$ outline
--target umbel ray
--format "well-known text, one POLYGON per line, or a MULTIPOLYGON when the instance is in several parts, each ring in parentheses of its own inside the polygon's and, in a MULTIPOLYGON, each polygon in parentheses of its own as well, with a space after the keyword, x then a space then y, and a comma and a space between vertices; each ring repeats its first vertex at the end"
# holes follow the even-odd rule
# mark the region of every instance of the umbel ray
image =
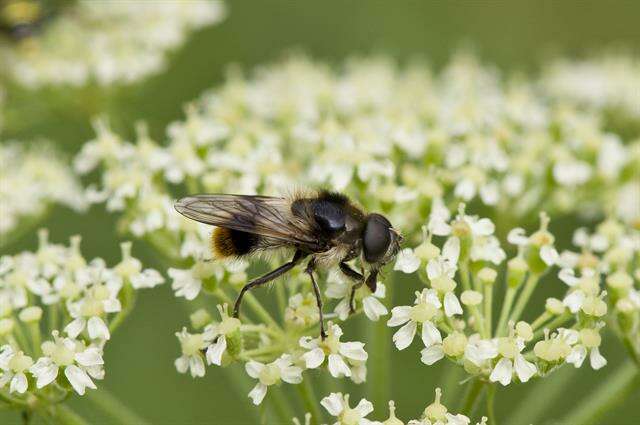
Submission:
POLYGON ((238 317, 243 296, 250 289, 263 285, 285 274, 301 262, 306 261, 305 273, 309 275, 319 310, 320 335, 325 339, 321 294, 313 272, 320 267, 329 268, 337 265, 343 274, 354 282, 350 295, 350 310, 354 311, 354 295, 356 290, 365 283, 373 293, 376 289, 377 276, 381 267, 394 259, 399 249, 402 237, 384 216, 374 213, 367 213, 357 206, 344 194, 326 191, 300 193, 289 197, 273 197, 252 195, 202 194, 185 197, 175 203, 176 210, 186 217, 199 222, 216 226, 212 236, 212 250, 215 258, 239 258, 270 250, 287 249, 292 252, 292 259, 274 270, 249 282, 241 289, 234 306, 234 317, 238 317), (354 270, 346 262, 358 258, 362 265, 362 273, 354 270))

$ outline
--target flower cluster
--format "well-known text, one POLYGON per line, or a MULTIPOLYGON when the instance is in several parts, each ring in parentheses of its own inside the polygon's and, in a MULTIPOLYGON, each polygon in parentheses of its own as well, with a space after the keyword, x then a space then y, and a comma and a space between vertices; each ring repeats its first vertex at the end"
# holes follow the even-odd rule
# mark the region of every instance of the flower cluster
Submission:
MULTIPOLYGON (((640 221, 637 171, 640 167, 640 142, 608 131, 599 108, 587 108, 578 100, 536 91, 538 85, 520 80, 512 81, 463 54, 437 75, 420 63, 401 68, 381 58, 352 60, 337 71, 299 56, 258 70, 251 78, 233 72, 226 83, 186 108, 186 119, 169 125, 166 143, 155 142, 140 125, 135 142, 123 140, 102 121, 95 122, 96 137, 83 146, 73 165, 80 174, 99 172, 97 185, 87 187, 86 198, 120 214, 120 229, 147 241, 172 262, 168 272, 176 296, 191 300, 211 296, 219 306, 218 317, 203 309, 191 315, 191 328, 177 332, 181 353, 175 364, 177 371, 201 378, 209 365, 226 366, 240 361, 255 384, 248 397, 259 405, 274 384, 298 384, 320 368, 335 378, 348 378, 357 383, 365 381, 367 355, 363 343, 344 338, 342 322, 360 314, 373 322, 385 319, 389 327, 399 327, 391 340, 400 351, 411 345, 418 334, 422 342, 421 361, 428 366, 445 358, 463 367, 470 376, 493 387, 544 376, 566 363, 580 367, 587 357, 594 370, 605 365, 600 335, 607 314, 616 310, 622 336, 638 334, 636 248, 632 248, 640 221), (172 208, 175 199, 188 193, 232 193, 282 195, 297 186, 324 186, 347 193, 367 210, 384 213, 414 247, 400 251, 394 270, 415 276, 420 285, 412 305, 389 307, 384 299, 387 287, 379 281, 373 294, 365 284, 355 289, 355 313, 351 309, 353 282, 332 271, 322 273, 328 336, 318 337, 318 306, 306 275, 296 267, 274 286, 278 317, 248 292, 240 318, 231 317, 228 309, 253 271, 246 260, 210 260, 210 227, 181 218, 172 208), (558 253, 547 215, 542 212, 538 231, 527 233, 530 217, 542 210, 555 214, 568 212, 591 219, 604 216, 626 230, 605 237, 608 245, 601 249, 603 235, 581 232, 577 237, 582 254, 558 253), (567 289, 561 299, 549 298, 538 317, 527 317, 530 297, 538 286, 548 284, 567 289), (498 308, 493 289, 502 283, 505 296, 498 308), (600 278, 620 289, 616 295, 600 286, 600 278), (467 213, 481 210, 495 220, 467 213)), ((342 395, 334 394, 322 404, 342 423, 362 423, 371 408, 366 402, 353 409, 342 395)), ((436 407, 415 423, 469 423, 436 407)), ((264 260, 272 269, 283 263, 278 254, 264 260)))
POLYGON ((634 119, 640 119, 640 108, 638 104, 638 93, 640 89, 640 60, 636 57, 629 55, 611 53, 597 58, 578 60, 558 60, 550 64, 543 76, 543 88, 555 97, 575 101, 585 106, 596 110, 609 109, 627 114, 634 119))
POLYGON ((0 203, 2 210, 0 217, 0 235, 6 234, 29 221, 35 221, 44 214, 52 204, 57 203, 67 206, 79 211, 83 210, 86 206, 83 190, 76 177, 60 157, 48 146, 34 146, 30 148, 26 148, 17 142, 0 144, 0 203))
MULTIPOLYGON (((404 425, 403 421, 397 418, 395 411, 395 402, 389 401, 389 418, 383 421, 374 421, 366 418, 374 409, 372 403, 365 399, 361 399, 355 407, 351 407, 349 401, 349 394, 336 393, 332 393, 321 400, 321 404, 331 416, 336 418, 334 425, 404 425)), ((462 414, 453 414, 449 412, 446 406, 441 403, 442 392, 440 388, 435 388, 435 401, 426 407, 420 418, 409 420, 406 425, 468 425, 472 421, 468 417, 462 414)), ((488 418, 484 417, 477 425, 485 425, 488 418)))
POLYGON ((153 287, 163 282, 163 278, 156 270, 143 268, 139 260, 131 256, 131 243, 122 243, 122 260, 113 267, 108 267, 100 257, 87 262, 80 252, 80 236, 73 236, 68 247, 48 242, 48 231, 40 230, 38 251, 0 257, 0 391, 3 399, 20 406, 28 402, 32 404, 34 394, 43 405, 60 403, 72 389, 82 396, 88 388, 96 389, 94 381, 105 377, 103 349, 115 329, 127 315, 133 303, 136 289, 153 287))
POLYGON ((526 382, 533 377, 545 375, 564 363, 572 363, 579 368, 589 351, 593 369, 602 368, 607 363, 600 353, 600 330, 604 325, 603 319, 607 312, 606 293, 600 286, 597 267, 583 264, 578 277, 570 266, 578 264, 570 253, 558 254, 554 245, 555 238, 548 230, 549 218, 541 213, 540 229, 527 237, 523 228, 515 228, 509 233, 508 241, 517 247, 517 254, 507 261, 505 252, 493 234, 494 226, 490 219, 467 215, 463 204, 453 219, 442 202, 434 202, 425 230, 425 240, 416 249, 406 249, 398 259, 395 268, 406 273, 417 272, 426 287, 417 293, 414 305, 393 307, 388 326, 402 326, 392 337, 398 350, 408 348, 418 331, 425 348, 421 351, 421 361, 429 366, 445 358, 463 367, 470 375, 507 385, 514 381, 526 382), (534 321, 520 320, 532 294, 545 275, 557 267, 561 267, 557 278, 570 286, 563 300, 549 298, 543 311, 534 321), (499 268, 506 261, 504 284, 506 290, 497 324, 495 320, 493 291, 498 282, 499 268), (446 238, 441 248, 434 243, 435 238, 446 238))
MULTIPOLYGON (((187 34, 197 29, 220 21, 225 16, 224 3, 217 1, 198 0, 185 3, 160 1, 128 2, 101 2, 81 0, 69 6, 54 11, 53 16, 36 16, 36 20, 41 20, 42 31, 23 40, 0 44, 0 59, 7 67, 6 71, 10 78, 25 86, 32 88, 48 85, 63 85, 82 86, 91 81, 103 86, 118 83, 131 83, 165 68, 166 62, 165 53, 183 44, 187 34)), ((36 15, 52 14, 51 10, 35 10, 36 15)))

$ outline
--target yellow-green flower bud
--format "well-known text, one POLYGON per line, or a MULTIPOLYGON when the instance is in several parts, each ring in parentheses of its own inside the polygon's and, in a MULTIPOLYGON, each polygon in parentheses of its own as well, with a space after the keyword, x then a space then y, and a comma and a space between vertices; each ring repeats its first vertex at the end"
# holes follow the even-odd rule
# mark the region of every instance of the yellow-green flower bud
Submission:
POLYGON ((27 323, 40 321, 43 311, 41 307, 35 306, 31 306, 21 310, 18 316, 21 321, 27 323))
POLYGON ((497 277, 497 272, 493 269, 488 267, 484 267, 478 272, 477 276, 482 283, 486 285, 492 285, 495 281, 497 277))
POLYGON ((482 294, 476 291, 470 290, 466 290, 468 291, 464 291, 461 295, 461 301, 464 305, 471 306, 479 305, 482 301, 483 296, 482 295, 482 294))
POLYGON ((546 311, 554 315, 559 315, 563 314, 566 310, 566 308, 564 304, 563 304, 561 300, 554 298, 547 298, 545 305, 545 307, 546 311))
POLYGON ((448 335, 443 341, 443 350, 446 355, 452 357, 456 357, 461 356, 464 352, 467 345, 467 339, 466 335, 460 332, 455 331, 448 335))
POLYGON ((203 308, 196 311, 190 315, 190 319, 193 329, 200 329, 212 322, 212 316, 203 308))
POLYGON ((507 280, 508 286, 512 288, 516 288, 520 286, 523 282, 526 274, 528 270, 528 266, 526 261, 522 258, 520 256, 516 256, 508 262, 507 268, 508 272, 507 280))

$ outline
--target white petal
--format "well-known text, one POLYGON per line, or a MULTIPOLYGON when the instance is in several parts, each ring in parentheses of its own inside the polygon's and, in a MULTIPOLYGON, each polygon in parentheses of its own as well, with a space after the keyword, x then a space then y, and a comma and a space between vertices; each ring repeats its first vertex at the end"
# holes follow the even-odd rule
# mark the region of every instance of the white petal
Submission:
POLYGON ((298 367, 293 366, 289 366, 281 370, 281 379, 285 382, 292 384, 299 384, 302 380, 302 369, 298 367))
POLYGON ((414 254, 412 249, 408 248, 405 248, 398 253, 396 262, 394 266, 394 270, 398 270, 408 274, 415 272, 419 268, 420 264, 420 259, 414 254))
POLYGON ((263 369, 264 369, 265 365, 256 361, 250 361, 245 364, 245 369, 248 375, 254 379, 258 379, 259 376, 263 369))
POLYGON ((328 360, 328 368, 331 375, 335 378, 343 376, 347 377, 351 376, 351 371, 348 366, 340 355, 336 354, 330 354, 328 360))
POLYGON ((261 383, 257 383, 247 396, 251 398, 254 405, 260 405, 262 402, 267 392, 267 386, 261 383))
POLYGON ((192 377, 203 377, 205 374, 205 366, 202 357, 198 355, 194 355, 189 357, 189 363, 190 373, 192 377))
POLYGON ((360 342, 346 342, 344 343, 340 343, 339 351, 341 355, 348 358, 352 360, 361 361, 366 361, 368 357, 367 353, 364 349, 364 343, 360 342))
POLYGON ((607 360, 600 354, 599 349, 598 347, 595 347, 591 349, 590 354, 590 361, 591 367, 595 370, 597 370, 603 367, 607 364, 607 360))
POLYGON ((446 316, 450 317, 457 314, 463 314, 463 311, 459 301, 455 294, 452 292, 447 292, 444 297, 444 308, 446 316))
POLYGON ((514 364, 514 368, 517 375, 521 382, 526 382, 533 376, 537 373, 537 369, 535 364, 527 361, 521 354, 517 354, 515 358, 514 364))
POLYGON ((64 329, 65 333, 68 335, 72 338, 76 338, 80 333, 84 329, 86 322, 84 318, 77 318, 70 322, 64 329))
POLYGON ((398 350, 402 350, 408 347, 412 342, 414 338, 417 328, 416 322, 410 321, 400 328, 393 336, 393 340, 398 350))
POLYGON ((568 295, 563 299, 563 304, 569 308, 572 313, 577 313, 580 309, 583 304, 586 297, 583 291, 579 290, 574 290, 568 295))
POLYGON ((378 321, 381 316, 388 314, 387 308, 374 296, 370 296, 363 299, 363 309, 366 316, 369 320, 374 321, 378 321))
POLYGON ((363 418, 373 411, 374 409, 372 403, 365 399, 361 399, 357 406, 353 409, 363 418))
POLYGON ((443 269, 441 259, 437 258, 429 260, 426 269, 427 273, 427 277, 431 280, 435 279, 439 277, 445 273, 443 269))
POLYGON ((227 347, 226 339, 224 335, 219 335, 217 340, 215 344, 210 345, 207 349, 206 356, 207 362, 210 364, 214 364, 220 366, 221 364, 222 356, 227 347))
POLYGON ((495 230, 495 225, 490 219, 486 218, 482 218, 476 222, 471 224, 470 226, 474 235, 484 236, 488 236, 493 234, 495 230))
POLYGON ((582 345, 575 345, 570 353, 566 358, 566 362, 572 364, 577 368, 581 367, 587 355, 587 349, 582 345))
POLYGON ((398 326, 403 324, 410 320, 409 319, 411 310, 411 306, 398 306, 393 308, 391 312, 392 316, 388 322, 387 321, 387 326, 392 327, 398 326))
POLYGON ((309 369, 314 369, 320 366, 324 362, 325 356, 324 351, 320 348, 316 348, 304 354, 302 357, 305 362, 306 367, 309 369))
POLYGON ((344 405, 343 398, 341 393, 332 393, 328 396, 323 398, 320 403, 329 413, 330 415, 338 417, 344 409, 344 405))
POLYGON ((507 237, 507 241, 511 244, 521 246, 528 245, 528 239, 526 236, 525 230, 522 228, 513 228, 509 233, 507 237))
POLYGON ((75 359, 80 365, 85 366, 90 366, 103 365, 104 363, 102 356, 101 350, 96 347, 89 347, 83 351, 75 354, 75 359))
POLYGON ((443 348, 441 344, 438 344, 425 348, 421 351, 421 361, 427 365, 431 365, 443 358, 444 356, 443 348))
POLYGON ((453 236, 448 239, 444 245, 442 253, 442 257, 450 262, 451 264, 457 264, 460 253, 460 241, 458 237, 453 236))
POLYGON ((508 385, 511 382, 513 369, 511 360, 504 358, 502 358, 496 365, 492 372, 490 376, 490 382, 500 382, 504 386, 508 385))
POLYGON ((425 347, 429 347, 435 344, 441 344, 442 342, 441 333, 431 322, 427 321, 422 324, 422 332, 421 336, 425 347))
POLYGON ((549 266, 554 265, 558 261, 559 255, 557 251, 553 247, 549 245, 544 245, 540 250, 540 256, 543 261, 549 266))
POLYGON ((12 377, 10 385, 10 393, 17 392, 22 394, 26 391, 28 386, 27 379, 24 373, 17 373, 12 377))
POLYGON ((70 365, 65 368, 64 373, 70 383, 74 389, 79 395, 83 395, 87 387, 92 389, 96 389, 95 385, 87 373, 77 366, 75 365, 70 365))
POLYGON ((174 360, 174 364, 176 368, 179 373, 186 373, 188 369, 189 365, 188 357, 184 355, 174 360))
POLYGON ((569 286, 572 287, 576 285, 580 282, 580 279, 575 276, 575 273, 573 269, 567 268, 562 268, 558 274, 559 279, 569 286))
POLYGON ((49 384, 55 380, 58 374, 58 367, 48 358, 40 358, 30 369, 31 373, 36 377, 37 381, 36 385, 39 389, 49 384))
POLYGON ((110 340, 110 333, 108 328, 101 318, 93 316, 89 319, 87 327, 90 339, 97 339, 110 340))

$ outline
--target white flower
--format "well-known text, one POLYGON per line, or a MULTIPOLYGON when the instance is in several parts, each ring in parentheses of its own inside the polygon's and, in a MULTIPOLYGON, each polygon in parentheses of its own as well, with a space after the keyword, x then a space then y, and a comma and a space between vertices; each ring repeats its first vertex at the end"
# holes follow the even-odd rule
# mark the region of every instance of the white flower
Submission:
POLYGON ((55 330, 52 334, 54 341, 46 341, 41 345, 44 356, 39 358, 29 370, 36 379, 36 386, 40 389, 56 380, 60 368, 64 368, 64 375, 77 393, 81 395, 85 393, 86 388, 97 389, 91 378, 98 379, 103 379, 104 375, 102 353, 100 348, 92 346, 86 347, 79 341, 69 338, 61 338, 55 330))
POLYGON ((457 264, 460 252, 460 240, 456 237, 450 237, 444 245, 441 255, 429 261, 427 265, 427 275, 433 288, 443 295, 444 303, 444 311, 448 318, 454 315, 463 313, 460 303, 454 291, 456 284, 453 279, 457 270, 457 264))
POLYGON ((349 405, 349 394, 336 393, 332 393, 328 396, 323 398, 320 403, 328 412, 332 416, 336 417, 337 421, 333 425, 381 425, 380 422, 369 420, 365 417, 373 411, 373 405, 367 399, 361 399, 357 406, 352 409, 349 405))
POLYGON ((12 393, 16 392, 21 394, 25 393, 28 387, 28 381, 25 373, 33 364, 31 357, 27 356, 21 351, 15 351, 11 345, 3 345, 0 349, 0 388, 3 388, 9 382, 9 392, 12 393))
POLYGON ((205 329, 205 340, 209 340, 213 341, 213 344, 207 347, 206 355, 207 363, 212 364, 221 365, 222 357, 227 347, 227 335, 233 334, 239 330, 241 324, 239 319, 229 316, 227 303, 222 306, 218 305, 217 307, 221 317, 221 322, 209 325, 205 329))
MULTIPOLYGON (((376 321, 382 316, 388 314, 388 310, 380 300, 384 299, 386 291, 385 285, 378 281, 374 294, 366 285, 361 285, 356 291, 354 297, 354 304, 361 300, 364 313, 369 320, 376 321)), ((342 278, 338 278, 334 274, 325 292, 328 298, 341 299, 334 309, 340 320, 346 320, 351 312, 350 304, 351 292, 353 283, 344 281, 342 278)))
POLYGON ((192 300, 196 298, 202 287, 203 280, 210 278, 215 275, 215 266, 212 262, 198 261, 189 269, 182 269, 168 268, 168 275, 173 279, 172 288, 174 290, 177 297, 183 297, 188 300, 192 300))
POLYGON ((293 366, 291 356, 285 354, 271 363, 265 364, 255 361, 250 361, 245 364, 246 371, 249 376, 259 381, 250 392, 249 395, 255 405, 261 404, 267 392, 268 386, 276 384, 282 381, 292 384, 297 384, 302 382, 302 369, 298 367, 293 366))
POLYGON ((435 290, 425 288, 421 293, 416 291, 416 298, 414 306, 397 306, 392 309, 392 316, 386 326, 393 327, 403 325, 393 336, 393 340, 396 346, 400 350, 406 349, 412 343, 419 324, 422 326, 422 338, 426 345, 433 339, 429 333, 430 326, 424 326, 424 323, 429 323, 434 326, 433 320, 437 319, 441 311, 442 305, 435 290))
POLYGON ((299 345, 307 350, 302 356, 308 369, 314 369, 322 365, 327 358, 327 368, 331 375, 336 378, 344 376, 349 377, 353 374, 348 363, 351 362, 363 362, 367 360, 368 355, 364 349, 364 344, 360 342, 339 342, 343 332, 339 326, 330 322, 327 328, 327 336, 324 340, 321 338, 302 337, 299 342, 299 345))
POLYGON ((440 388, 436 388, 435 393, 435 398, 434 402, 425 408, 423 418, 420 420, 412 420, 408 422, 408 425, 467 425, 471 422, 469 418, 461 414, 453 414, 448 411, 447 407, 441 403, 442 392, 440 388))
POLYGON ((605 324, 601 324, 594 329, 588 328, 580 330, 580 342, 572 347, 571 352, 566 358, 566 362, 573 364, 577 368, 581 367, 581 366, 589 352, 590 364, 595 371, 605 366, 607 363, 606 359, 602 356, 599 350, 599 347, 601 343, 601 338, 599 334, 599 328, 605 324))
POLYGON ((535 365, 525 359, 521 352, 525 346, 523 338, 510 336, 511 337, 498 338, 497 343, 497 349, 498 353, 501 357, 493 369, 489 377, 491 382, 499 382, 504 386, 508 385, 512 379, 514 370, 516 375, 521 382, 527 382, 531 377, 537 373, 537 369, 535 365))
POLYGON ((414 272, 419 268, 420 264, 420 259, 414 254, 412 249, 406 248, 399 252, 397 258, 396 262, 394 266, 394 270, 398 270, 404 272, 402 273, 410 274, 414 272))
POLYGON ((203 377, 205 374, 205 367, 203 357, 203 351, 209 347, 215 335, 209 330, 199 334, 190 334, 184 327, 182 331, 175 334, 179 341, 181 346, 181 356, 175 360, 175 366, 178 372, 183 373, 189 371, 192 377, 203 377))

